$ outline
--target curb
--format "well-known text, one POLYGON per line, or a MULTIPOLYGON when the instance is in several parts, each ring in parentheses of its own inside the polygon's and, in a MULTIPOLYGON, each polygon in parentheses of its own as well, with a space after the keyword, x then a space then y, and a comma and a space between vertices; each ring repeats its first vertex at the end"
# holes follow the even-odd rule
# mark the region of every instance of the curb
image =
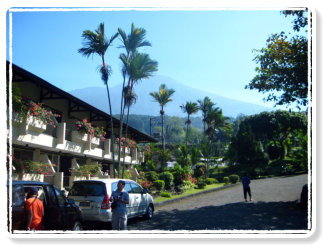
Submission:
POLYGON ((189 198, 203 194, 208 193, 225 189, 239 185, 241 184, 239 183, 235 183, 237 184, 232 184, 225 186, 211 189, 202 191, 194 194, 192 194, 185 196, 168 200, 156 203, 154 203, 155 208, 157 207, 161 207, 166 205, 169 204, 185 199, 189 198))

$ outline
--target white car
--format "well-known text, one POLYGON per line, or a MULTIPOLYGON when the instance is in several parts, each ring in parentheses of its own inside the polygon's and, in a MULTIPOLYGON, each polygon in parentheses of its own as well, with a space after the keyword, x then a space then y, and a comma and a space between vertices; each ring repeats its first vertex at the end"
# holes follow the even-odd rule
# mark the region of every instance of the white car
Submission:
MULTIPOLYGON (((117 185, 120 179, 104 179, 102 180, 85 180, 75 181, 68 195, 70 199, 73 199, 80 208, 82 212, 83 220, 87 221, 108 222, 112 221, 111 202, 109 201, 112 191, 117 190, 117 185)), ((124 190, 128 192, 130 201, 127 207, 127 217, 130 218, 140 216, 150 219, 153 217, 154 209, 154 204, 152 196, 148 192, 148 190, 143 188, 133 180, 124 179, 125 183, 124 190)))

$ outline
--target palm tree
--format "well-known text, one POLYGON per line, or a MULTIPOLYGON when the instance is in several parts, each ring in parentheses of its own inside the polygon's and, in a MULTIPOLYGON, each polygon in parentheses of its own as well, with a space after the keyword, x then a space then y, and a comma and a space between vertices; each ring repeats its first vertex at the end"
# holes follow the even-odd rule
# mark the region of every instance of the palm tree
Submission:
MULTIPOLYGON (((126 106, 127 108, 126 129, 125 134, 125 138, 127 138, 128 127, 128 123, 130 108, 132 104, 136 102, 136 96, 133 90, 134 84, 136 84, 142 80, 150 77, 157 69, 158 63, 150 59, 148 55, 143 53, 133 52, 130 58, 126 58, 123 53, 120 57, 123 63, 123 70, 127 72, 128 78, 128 85, 124 89, 124 103, 123 112, 126 106)), ((125 152, 124 150, 123 157, 123 171, 122 175, 124 174, 125 152)))
POLYGON ((205 132, 208 137, 211 141, 214 139, 215 134, 217 130, 225 125, 225 120, 223 116, 222 111, 220 108, 216 107, 214 108, 210 108, 207 113, 207 117, 206 117, 205 121, 207 125, 207 128, 205 132))
MULTIPOLYGON (((104 28, 104 23, 100 23, 98 27, 94 32, 90 30, 86 30, 82 32, 83 43, 83 47, 77 51, 88 58, 90 55, 97 54, 101 57, 102 61, 102 65, 100 67, 101 78, 106 86, 107 90, 107 94, 109 106, 110 115, 111 133, 111 148, 114 149, 114 133, 111 102, 108 85, 108 79, 111 73, 111 69, 110 65, 105 63, 105 54, 108 48, 112 43, 118 35, 118 33, 116 33, 108 40, 105 35, 104 28)), ((112 154, 112 159, 114 165, 115 163, 114 154, 112 154)))
POLYGON ((190 116, 191 115, 198 112, 200 108, 197 104, 196 102, 186 102, 186 104, 180 106, 184 113, 187 113, 187 117, 186 126, 187 124, 186 131, 186 145, 187 147, 188 139, 188 130, 191 123, 190 116))
MULTIPOLYGON (((158 92, 151 92, 150 94, 154 99, 154 101, 158 102, 161 107, 160 114, 161 114, 162 124, 162 138, 163 156, 165 153, 164 132, 164 106, 169 102, 173 101, 171 98, 171 97, 175 91, 174 89, 168 89, 165 84, 161 84, 158 92)), ((164 163, 162 160, 162 167, 164 167, 164 163)))
MULTIPOLYGON (((120 160, 120 151, 123 126, 123 122, 125 105, 125 93, 127 93, 131 90, 125 86, 126 82, 127 69, 124 65, 124 62, 129 62, 132 52, 136 52, 137 48, 139 48, 145 46, 151 46, 150 42, 144 40, 146 34, 146 30, 142 28, 135 28, 134 23, 132 23, 131 28, 130 34, 128 35, 120 28, 118 28, 118 32, 120 36, 120 39, 122 43, 123 44, 119 46, 119 48, 123 48, 126 50, 126 54, 121 54, 120 57, 123 63, 122 73, 123 75, 123 80, 121 100, 120 126, 119 137, 119 158, 120 160)), ((120 166, 121 162, 119 161, 119 173, 120 171, 120 166)))
POLYGON ((205 137, 206 126, 206 122, 205 122, 207 115, 208 111, 215 105, 209 98, 209 97, 206 96, 203 100, 198 100, 197 102, 199 103, 199 107, 202 112, 203 116, 203 127, 204 135, 205 137))

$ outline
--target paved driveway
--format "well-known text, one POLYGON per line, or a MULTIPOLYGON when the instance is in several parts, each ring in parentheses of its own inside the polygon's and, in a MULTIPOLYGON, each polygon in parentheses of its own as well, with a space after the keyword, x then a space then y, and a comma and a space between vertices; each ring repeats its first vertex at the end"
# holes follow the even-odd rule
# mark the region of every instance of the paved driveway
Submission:
POLYGON ((303 185, 307 183, 307 175, 301 175, 299 176, 274 178, 257 180, 252 181, 251 185, 253 202, 244 202, 242 191, 242 187, 240 184, 230 188, 192 197, 159 207, 155 207, 155 215, 152 220, 130 219, 128 225, 128 230, 233 230, 308 230, 307 216, 307 212, 299 208, 296 203, 300 196, 303 185))

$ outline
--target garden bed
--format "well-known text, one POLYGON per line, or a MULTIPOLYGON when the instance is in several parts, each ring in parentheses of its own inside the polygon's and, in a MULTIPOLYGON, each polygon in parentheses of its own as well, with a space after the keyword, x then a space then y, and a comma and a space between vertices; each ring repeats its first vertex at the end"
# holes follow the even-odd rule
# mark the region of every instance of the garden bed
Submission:
POLYGON ((207 186, 203 189, 200 189, 194 188, 186 191, 182 194, 176 195, 172 195, 172 197, 170 198, 166 197, 162 197, 158 196, 158 197, 154 199, 154 203, 157 204, 158 204, 165 201, 177 199, 187 196, 192 195, 203 192, 209 190, 220 188, 224 187, 226 185, 223 183, 216 183, 218 184, 214 184, 206 185, 207 186))

